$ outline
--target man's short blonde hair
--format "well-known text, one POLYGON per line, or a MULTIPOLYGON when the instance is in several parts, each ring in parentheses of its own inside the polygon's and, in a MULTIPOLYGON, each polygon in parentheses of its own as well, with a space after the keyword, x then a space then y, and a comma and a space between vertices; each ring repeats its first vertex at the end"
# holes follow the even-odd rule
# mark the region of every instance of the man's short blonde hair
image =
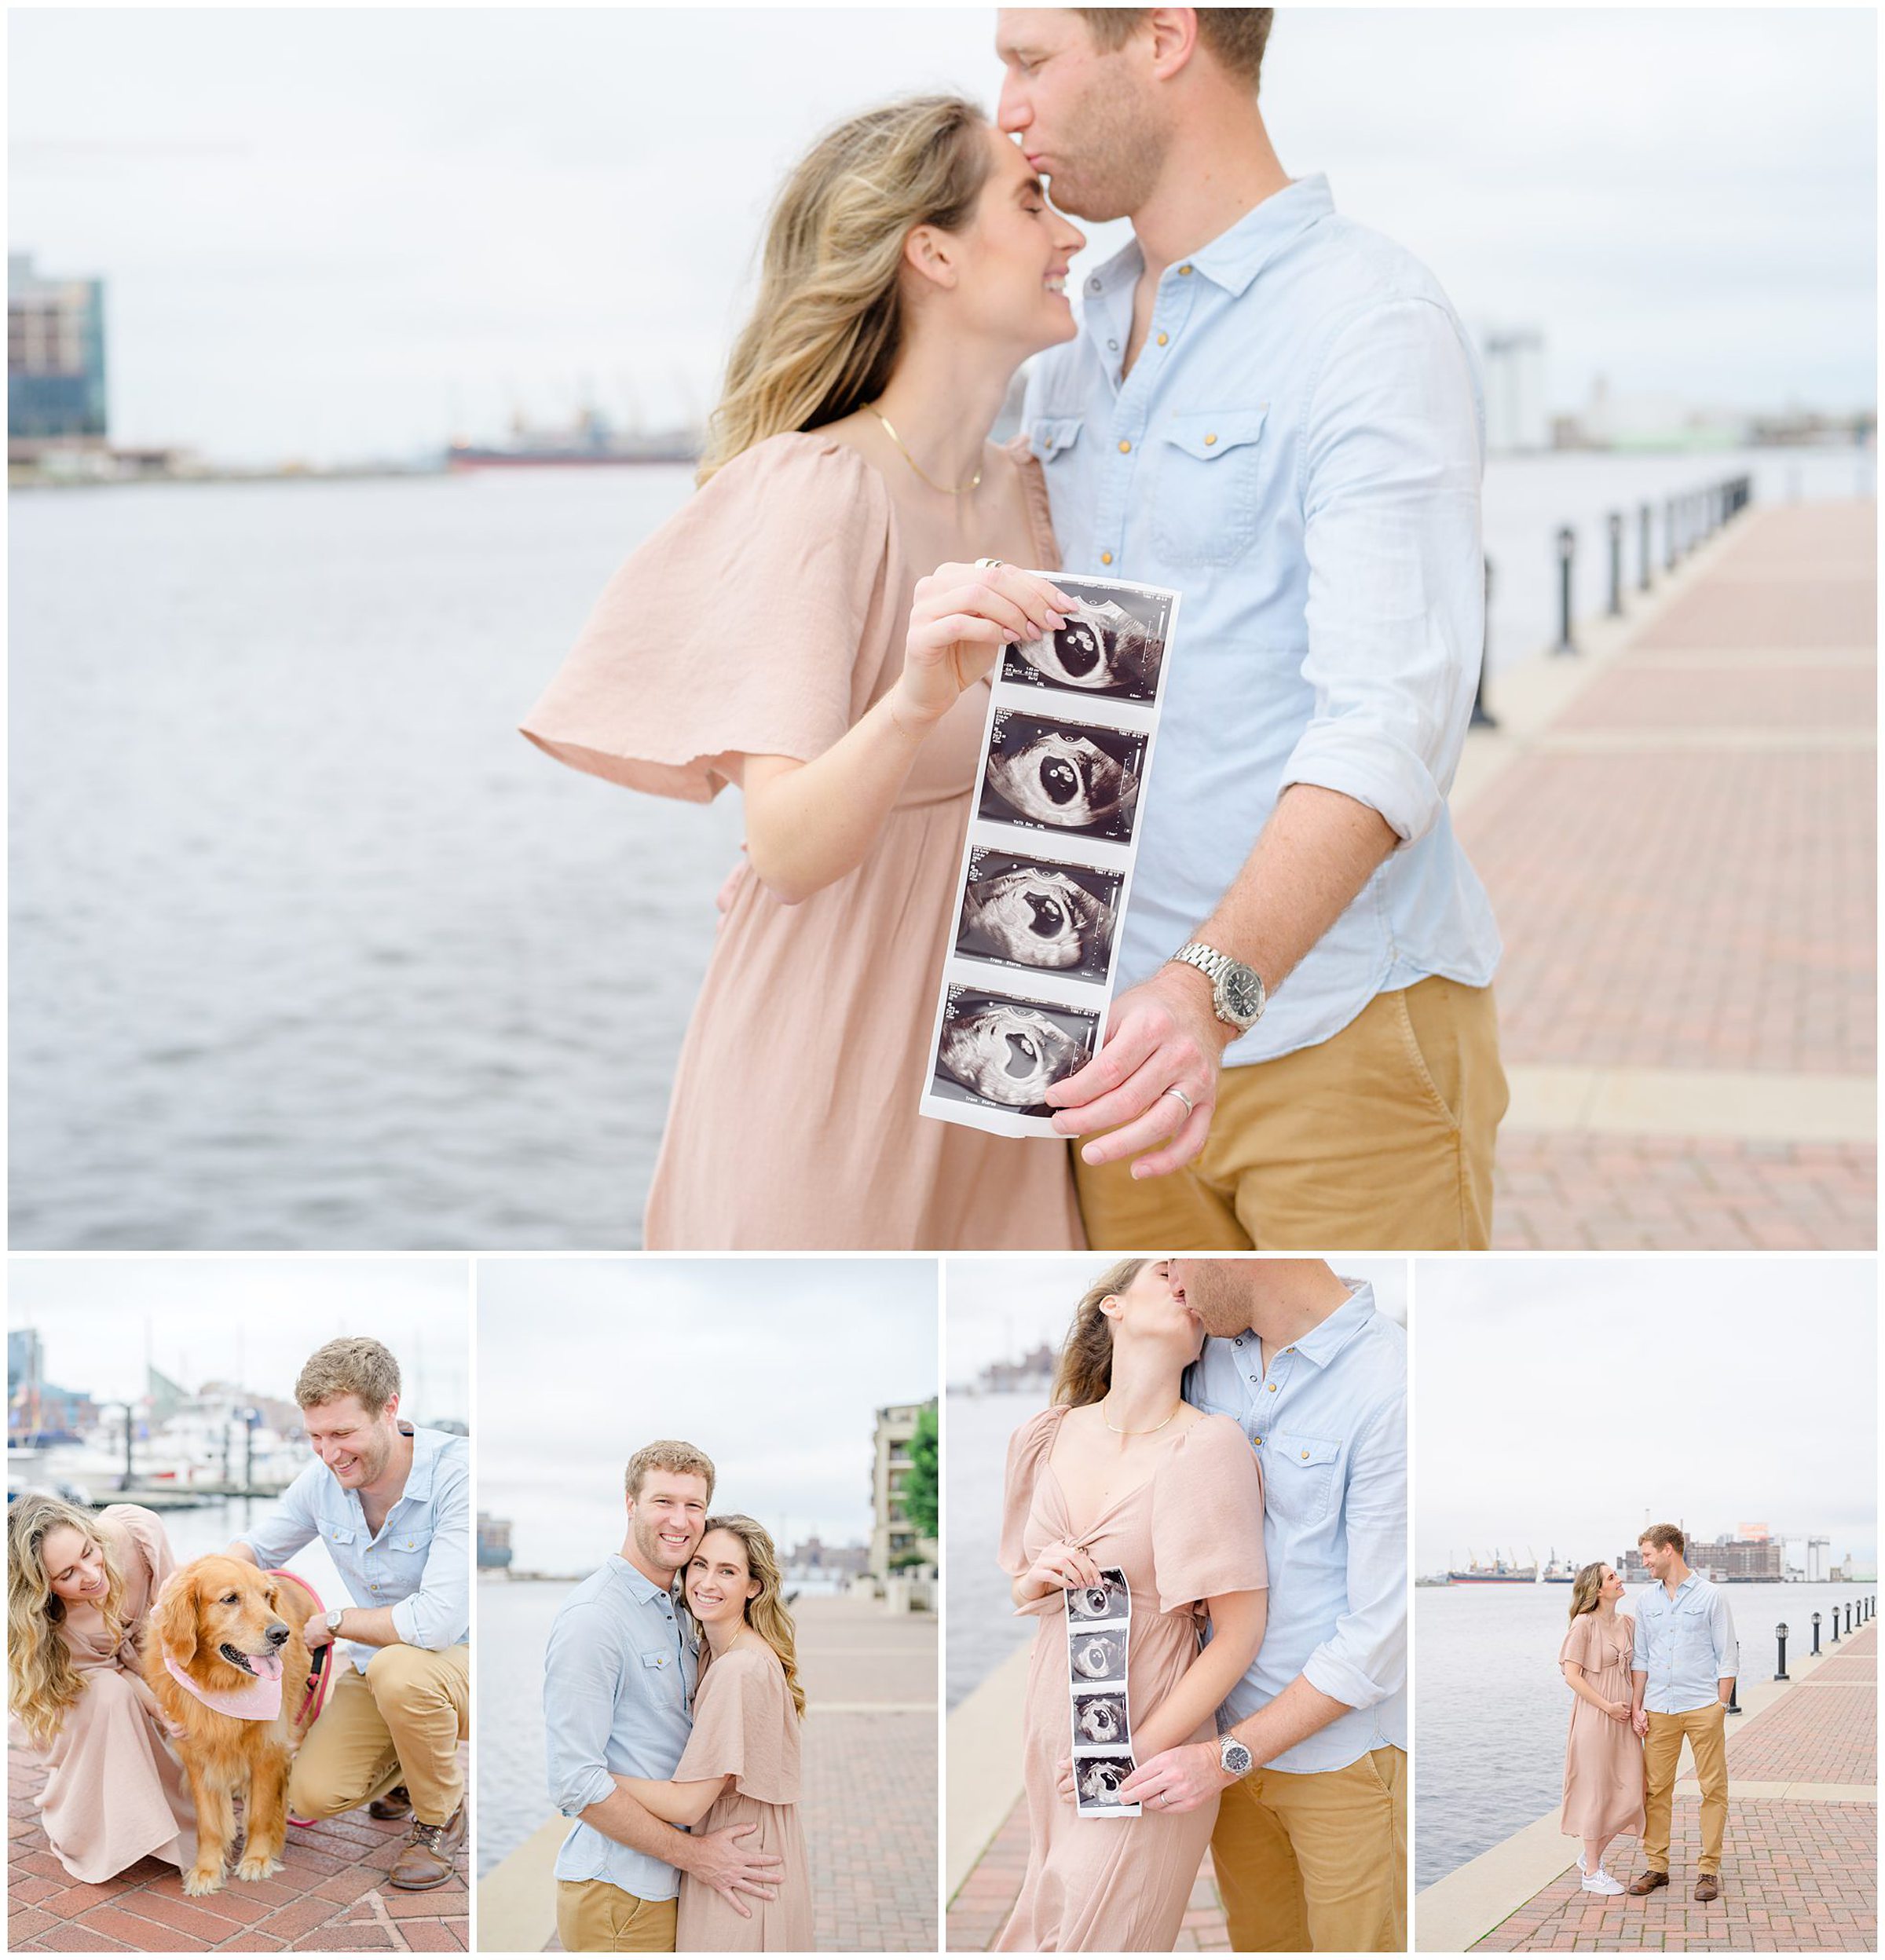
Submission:
POLYGON ((1686 1536, 1680 1528, 1671 1523, 1656 1523, 1648 1527, 1638 1536, 1638 1545, 1650 1544, 1662 1549, 1673 1549, 1679 1557, 1686 1552, 1686 1536))
POLYGON ((638 1501, 647 1473, 657 1469, 675 1474, 699 1475, 706 1481, 708 1501, 712 1499, 716 1475, 712 1461, 699 1449, 685 1441, 667 1439, 653 1442, 635 1453, 628 1463, 624 1483, 628 1497, 638 1501))
POLYGON ((401 1380, 398 1363, 386 1347, 370 1337, 356 1337, 336 1339, 320 1348, 306 1362, 295 1384, 295 1395, 303 1411, 350 1394, 356 1395, 369 1415, 378 1415, 401 1391, 401 1380))
MULTIPOLYGON (((1275 9, 1197 8, 1198 38, 1230 75, 1248 86, 1253 97, 1258 93, 1262 63, 1273 19, 1275 9)), ((1123 8, 1081 8, 1074 9, 1086 25, 1094 46, 1108 53, 1124 45, 1140 28, 1151 9, 1123 8)))

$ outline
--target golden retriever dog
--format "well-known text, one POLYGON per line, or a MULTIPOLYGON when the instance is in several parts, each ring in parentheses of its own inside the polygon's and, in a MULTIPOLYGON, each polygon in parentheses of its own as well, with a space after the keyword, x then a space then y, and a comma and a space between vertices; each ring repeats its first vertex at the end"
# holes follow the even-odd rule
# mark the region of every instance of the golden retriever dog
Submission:
POLYGON ((258 1881, 280 1870, 286 1835, 288 1765, 300 1741, 312 1660, 302 1631, 318 1607, 314 1595, 298 1582, 230 1557, 210 1555, 182 1566, 168 1580, 153 1609, 144 1673, 177 1738, 196 1807, 197 1847, 194 1865, 183 1875, 183 1890, 193 1896, 219 1890, 236 1834, 234 1799, 245 1800, 246 1831, 238 1878, 258 1881))

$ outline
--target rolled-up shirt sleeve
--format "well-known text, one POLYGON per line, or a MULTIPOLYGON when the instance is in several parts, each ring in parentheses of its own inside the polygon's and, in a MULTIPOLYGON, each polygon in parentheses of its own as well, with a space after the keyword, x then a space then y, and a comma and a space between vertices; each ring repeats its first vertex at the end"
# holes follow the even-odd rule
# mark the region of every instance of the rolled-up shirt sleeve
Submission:
POLYGON ((613 1794, 615 1785, 606 1758, 613 1728, 621 1645, 595 1618, 595 1607, 580 1604, 564 1608, 552 1629, 545 1657, 544 1702, 550 1794, 561 1814, 573 1818, 613 1794))
POLYGON ((240 1540, 248 1545, 263 1571, 275 1571, 320 1534, 319 1517, 316 1501, 316 1483, 328 1475, 324 1465, 317 1460, 298 1475, 258 1525, 247 1529, 240 1540))
POLYGON ((1715 1677, 1718 1680, 1738 1676, 1738 1641, 1734 1629, 1731 1610, 1726 1597, 1718 1587, 1712 1597, 1709 1618, 1711 1633, 1715 1655, 1715 1677))
POLYGON ((1430 299, 1407 298, 1371 306, 1334 334, 1311 398, 1302 453, 1304 545, 1309 572, 1304 677, 1314 690, 1313 715, 1285 766, 1278 788, 1304 783, 1338 791, 1378 812, 1404 845, 1419 840, 1438 822, 1462 748, 1483 651, 1484 589, 1481 525, 1482 433, 1470 354, 1449 313, 1430 299))
POLYGON ((418 1590, 395 1603, 391 1609, 393 1629, 404 1644, 439 1651, 465 1639, 469 1619, 470 1576, 470 1512, 468 1451, 453 1450, 441 1455, 434 1470, 433 1532, 418 1590))
POLYGON ((1360 1433, 1356 1442, 1344 1510, 1348 1548, 1347 1606, 1330 1636, 1311 1654, 1301 1672, 1312 1687, 1352 1708, 1369 1708, 1397 1692, 1404 1683, 1407 1658, 1406 1555, 1407 1515, 1405 1401, 1397 1395, 1360 1433))
POLYGON ((1632 1673, 1647 1674, 1649 1669, 1650 1648, 1647 1607, 1640 1607, 1635 1617, 1632 1660, 1632 1673))

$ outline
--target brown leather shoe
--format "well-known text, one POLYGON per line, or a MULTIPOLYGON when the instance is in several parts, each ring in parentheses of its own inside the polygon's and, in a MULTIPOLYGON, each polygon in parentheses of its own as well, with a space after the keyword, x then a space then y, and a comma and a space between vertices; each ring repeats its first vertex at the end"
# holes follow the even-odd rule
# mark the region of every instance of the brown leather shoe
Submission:
POLYGON ((463 1845, 467 1834, 467 1809, 463 1801, 451 1819, 444 1824, 428 1825, 415 1819, 405 1845, 389 1875, 389 1882, 396 1888, 412 1890, 430 1889, 443 1884, 456 1876, 456 1854, 463 1845))
POLYGON ((372 1800, 368 1806, 371 1817, 381 1821, 397 1821, 409 1816, 412 1812, 412 1799, 406 1786, 401 1785, 393 1787, 380 1797, 372 1800))
POLYGON ((1670 1883, 1667 1871, 1649 1869, 1642 1873, 1628 1887, 1630 1896, 1644 1896, 1660 1888, 1665 1887, 1670 1883))
POLYGON ((1693 1896, 1696 1903, 1713 1903, 1719 1898, 1719 1887, 1717 1874, 1711 1873, 1700 1874, 1693 1896))

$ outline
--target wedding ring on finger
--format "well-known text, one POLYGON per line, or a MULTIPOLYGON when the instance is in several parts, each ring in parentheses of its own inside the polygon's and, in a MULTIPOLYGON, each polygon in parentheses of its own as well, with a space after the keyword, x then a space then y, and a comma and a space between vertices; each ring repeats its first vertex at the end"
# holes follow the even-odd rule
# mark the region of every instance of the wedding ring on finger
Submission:
POLYGON ((1161 1093, 1177 1097, 1183 1104, 1188 1117, 1193 1113, 1195 1106, 1191 1099, 1174 1084, 1167 1088, 1161 1093))
POLYGON ((976 559, 975 563, 977 569, 1001 569, 1005 562, 996 558, 985 557, 976 559))

